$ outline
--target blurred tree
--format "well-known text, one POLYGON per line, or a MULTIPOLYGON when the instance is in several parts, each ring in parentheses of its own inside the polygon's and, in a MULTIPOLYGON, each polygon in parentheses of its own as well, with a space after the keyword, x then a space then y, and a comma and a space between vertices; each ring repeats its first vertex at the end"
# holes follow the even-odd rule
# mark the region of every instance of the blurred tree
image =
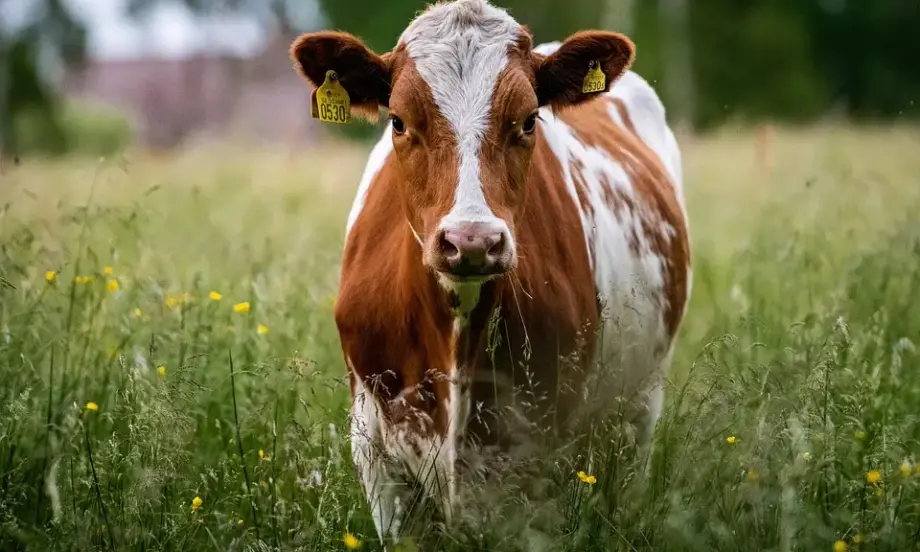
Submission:
POLYGON ((809 33, 806 11, 801 0, 775 0, 739 3, 734 0, 694 0, 690 7, 689 27, 698 102, 693 122, 698 126, 708 128, 730 117, 755 120, 766 116, 797 120, 809 119, 821 114, 829 103, 824 81, 820 78, 809 33))
POLYGON ((812 48, 821 71, 817 76, 826 81, 833 101, 841 103, 849 115, 858 118, 889 118, 904 115, 920 117, 920 0, 823 0, 805 3, 811 37, 812 48))
MULTIPOLYGON (((30 5, 31 9, 24 11, 25 18, 20 22, 0 21, 0 156, 13 156, 22 154, 17 120, 26 117, 34 131, 46 138, 34 145, 48 153, 61 153, 68 147, 60 125, 58 105, 59 98, 50 81, 50 71, 56 63, 73 64, 82 60, 85 52, 86 38, 85 28, 72 16, 61 0, 34 0, 30 5)), ((11 13, 9 5, 2 7, 3 13, 11 13)))

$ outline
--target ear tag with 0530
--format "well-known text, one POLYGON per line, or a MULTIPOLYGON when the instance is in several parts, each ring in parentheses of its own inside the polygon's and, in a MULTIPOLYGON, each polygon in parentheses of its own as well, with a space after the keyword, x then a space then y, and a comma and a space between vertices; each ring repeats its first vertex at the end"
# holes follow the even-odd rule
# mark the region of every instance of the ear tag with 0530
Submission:
POLYGON ((591 60, 589 63, 589 70, 584 79, 582 93, 594 93, 604 91, 606 86, 606 78, 604 73, 601 69, 600 64, 595 60, 591 60))
POLYGON ((323 122, 330 123, 346 124, 350 122, 350 99, 347 92, 339 81, 337 73, 333 69, 326 72, 325 79, 322 85, 313 91, 311 98, 311 116, 323 122))

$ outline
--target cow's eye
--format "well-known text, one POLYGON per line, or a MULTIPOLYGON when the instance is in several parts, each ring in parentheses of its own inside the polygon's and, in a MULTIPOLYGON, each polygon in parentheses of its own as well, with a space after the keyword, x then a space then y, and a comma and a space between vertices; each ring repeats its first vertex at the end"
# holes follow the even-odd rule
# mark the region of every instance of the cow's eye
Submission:
POLYGON ((397 116, 393 115, 391 118, 392 123, 394 132, 399 135, 404 134, 406 130, 404 122, 397 116))
POLYGON ((525 120, 522 126, 522 132, 525 134, 531 134, 534 132, 536 127, 537 113, 531 113, 525 120))

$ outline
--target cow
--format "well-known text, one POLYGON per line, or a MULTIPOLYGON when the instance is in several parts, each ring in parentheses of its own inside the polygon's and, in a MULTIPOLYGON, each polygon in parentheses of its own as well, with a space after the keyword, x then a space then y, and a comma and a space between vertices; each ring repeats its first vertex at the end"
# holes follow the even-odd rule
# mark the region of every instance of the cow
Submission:
POLYGON ((405 534, 409 481, 416 483, 449 520, 457 504, 461 452, 498 450, 533 424, 564 429, 579 419, 598 420, 616 410, 635 427, 640 442, 648 442, 663 406, 663 381, 691 291, 690 247, 682 184, 681 154, 659 98, 647 82, 631 70, 635 45, 623 34, 599 30, 581 31, 562 41, 534 46, 531 33, 506 11, 483 0, 458 0, 430 5, 408 24, 393 50, 378 56, 351 34, 332 30, 299 35, 289 49, 295 68, 315 90, 331 72, 349 96, 351 113, 373 120, 385 108, 388 118, 382 137, 371 150, 346 224, 340 282, 334 313, 350 385, 352 458, 382 543, 405 534), (497 415, 515 404, 514 395, 522 386, 539 390, 510 416, 497 415), (586 92, 586 75, 600 71, 602 82, 586 92))

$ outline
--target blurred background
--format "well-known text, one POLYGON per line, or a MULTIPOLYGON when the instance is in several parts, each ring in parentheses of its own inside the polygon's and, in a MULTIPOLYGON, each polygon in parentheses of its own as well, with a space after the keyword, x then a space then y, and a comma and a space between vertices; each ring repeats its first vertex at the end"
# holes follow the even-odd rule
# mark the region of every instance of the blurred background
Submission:
MULTIPOLYGON (((307 148, 337 133, 356 141, 377 135, 377 129, 365 123, 336 129, 323 126, 309 119, 309 90, 292 69, 286 49, 299 32, 328 28, 343 29, 358 35, 379 53, 390 49, 413 15, 426 4, 418 0, 0 0, 0 150, 4 156, 79 154, 112 155, 129 147, 166 151, 221 141, 307 148)), ((636 70, 650 81, 663 98, 673 124, 688 132, 705 133, 728 124, 751 125, 766 123, 808 124, 832 119, 868 123, 917 122, 920 117, 920 0, 494 0, 531 28, 537 43, 560 39, 581 28, 603 28, 627 33, 637 42, 636 70)))

